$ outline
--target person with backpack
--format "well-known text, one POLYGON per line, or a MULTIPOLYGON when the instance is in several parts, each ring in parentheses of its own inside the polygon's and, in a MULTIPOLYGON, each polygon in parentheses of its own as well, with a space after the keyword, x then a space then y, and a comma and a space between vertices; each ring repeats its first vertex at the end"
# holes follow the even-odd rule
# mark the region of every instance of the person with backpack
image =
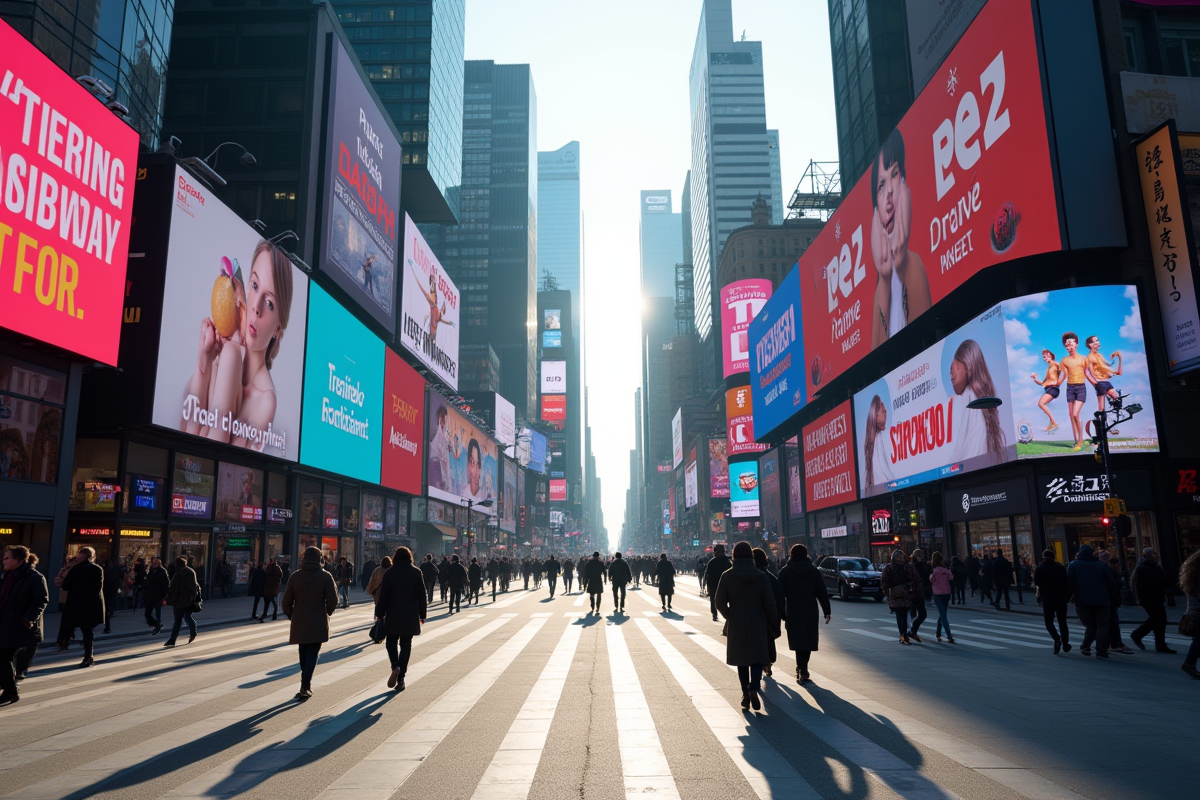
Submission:
POLYGON ((172 633, 163 647, 174 647, 183 623, 186 622, 189 630, 189 644, 196 639, 197 631, 194 615, 197 603, 201 601, 201 590, 196 573, 188 564, 186 558, 180 557, 175 560, 175 573, 171 580, 166 599, 167 604, 171 606, 173 611, 172 633))

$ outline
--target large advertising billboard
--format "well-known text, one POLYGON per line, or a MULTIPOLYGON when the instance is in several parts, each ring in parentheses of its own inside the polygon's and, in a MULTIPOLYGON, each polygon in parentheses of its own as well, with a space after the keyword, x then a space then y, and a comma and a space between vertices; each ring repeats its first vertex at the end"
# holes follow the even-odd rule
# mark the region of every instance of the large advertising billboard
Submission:
POLYGON ((803 428, 802 434, 806 508, 811 511, 837 506, 857 499, 857 476, 852 419, 851 401, 847 400, 803 428))
POLYGON ((786 463, 788 490, 788 515, 790 519, 802 519, 806 511, 804 481, 804 466, 799 436, 787 440, 784 448, 786 463))
POLYGON ((772 282, 766 279, 749 279, 732 283, 722 288, 720 294, 721 325, 723 348, 723 373, 725 377, 749 371, 748 327, 772 294, 772 282))
POLYGON ((382 450, 382 415, 384 404, 384 346, 381 340, 319 286, 313 285, 311 289, 305 366, 300 457, 304 464, 379 484, 382 450))
POLYGON ((380 484, 413 495, 422 495, 425 388, 425 380, 393 351, 387 348, 385 355, 385 372, 382 451, 380 484))
POLYGON ((497 500, 499 469, 496 443, 479 429, 437 392, 430 390, 427 394, 427 425, 428 493, 430 497, 465 507, 471 501, 476 504, 486 500, 493 500, 493 505, 485 511, 494 518, 498 514, 497 500))
POLYGON ((548 441, 546 435, 526 427, 522 433, 522 439, 528 438, 528 446, 527 461, 522 464, 535 472, 545 474, 547 466, 546 462, 548 441))
POLYGON ((752 411, 751 390, 748 386, 731 388, 726 391, 727 443, 728 455, 733 456, 765 452, 770 446, 755 442, 755 418, 752 411))
POLYGON ((0 216, 0 326, 113 366, 117 365, 139 137, 136 133, 12 28, 0 20, 0 95, 9 102, 0 103, 0 173, 4 188, 0 216))
POLYGON ((352 60, 337 37, 332 37, 331 73, 328 84, 327 119, 324 140, 324 217, 321 268, 390 333, 395 331, 395 274, 399 228, 401 147, 352 60))
POLYGON ((565 360, 543 360, 541 364, 541 394, 562 394, 566 392, 566 377, 567 369, 565 360))
POLYGON ((278 248, 243 221, 190 174, 176 166, 164 289, 152 422, 157 425, 296 462, 300 452, 301 401, 309 296, 309 279, 278 248))
POLYGON ((742 462, 733 463, 729 464, 730 482, 731 516, 735 518, 759 517, 759 487, 758 464, 756 460, 742 462))
POLYGON ((783 513, 782 471, 781 464, 781 448, 776 448, 761 456, 758 463, 759 474, 760 514, 762 518, 764 533, 782 533, 783 513))
POLYGON ((766 437, 807 404, 808 398, 805 381, 805 343, 801 335, 802 329, 800 297, 800 266, 796 265, 781 283, 779 289, 753 320, 748 329, 750 352, 750 374, 754 419, 759 435, 766 437))
POLYGON ((672 469, 677 468, 682 464, 683 456, 682 409, 678 409, 672 420, 671 426, 672 442, 673 462, 672 469))
POLYGON ((405 214, 405 226, 402 275, 400 344, 454 390, 458 389, 460 311, 460 293, 411 219, 405 214))
POLYGON ((511 459, 503 458, 503 480, 500 487, 500 495, 498 513, 498 524, 500 529, 512 533, 516 533, 516 512, 519 501, 517 493, 517 465, 511 459))
MULTIPOLYGON (((541 398, 541 419, 546 422, 555 423, 561 423, 565 421, 566 417, 566 395, 543 395, 541 398)), ((563 425, 556 425, 557 429, 561 430, 563 425)))
POLYGON ((684 470, 685 500, 685 507, 690 508, 697 505, 698 501, 698 480, 697 469, 696 450, 694 449, 689 452, 689 459, 684 470))
POLYGON ((708 440, 710 494, 710 498, 726 498, 730 497, 729 472, 727 449, 727 440, 723 438, 712 438, 708 440))
POLYGON ((496 437, 500 444, 510 447, 516 443, 515 414, 515 405, 495 392, 494 399, 494 412, 493 421, 496 437))
POLYGON ((567 480, 563 479, 551 479, 549 482, 549 498, 550 502, 566 502, 568 498, 567 480))
POLYGON ((858 180, 799 262, 808 393, 810 397, 985 267, 1062 248, 1054 173, 1050 157, 1036 35, 1030 3, 987 3, 941 67, 946 79, 930 82, 885 142, 868 172, 858 180))

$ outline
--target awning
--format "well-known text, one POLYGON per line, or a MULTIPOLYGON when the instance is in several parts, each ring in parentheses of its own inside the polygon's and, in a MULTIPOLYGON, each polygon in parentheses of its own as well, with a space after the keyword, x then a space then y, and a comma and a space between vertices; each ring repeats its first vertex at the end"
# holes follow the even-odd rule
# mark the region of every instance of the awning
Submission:
POLYGON ((454 526, 446 524, 440 523, 421 521, 415 521, 411 523, 411 529, 414 539, 422 533, 426 535, 440 535, 442 542, 456 542, 459 538, 459 532, 454 526), (431 530, 427 530, 424 526, 428 526, 431 530))

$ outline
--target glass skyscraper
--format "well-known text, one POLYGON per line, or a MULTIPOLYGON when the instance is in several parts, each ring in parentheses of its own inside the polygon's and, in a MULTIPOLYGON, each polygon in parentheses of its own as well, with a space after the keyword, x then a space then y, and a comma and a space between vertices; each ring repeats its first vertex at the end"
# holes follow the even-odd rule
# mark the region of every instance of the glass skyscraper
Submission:
POLYGON ((640 191, 640 253, 641 293, 643 297, 675 297, 675 266, 683 261, 681 214, 673 211, 671 190, 640 191))
POLYGON ((557 150, 537 152, 538 205, 537 222, 537 258, 539 283, 548 275, 552 277, 557 289, 571 292, 573 333, 576 346, 581 346, 582 262, 582 226, 580 188, 580 146, 578 141, 572 141, 557 150))
POLYGON ((771 225, 782 225, 784 216, 784 202, 782 186, 781 165, 779 146, 779 130, 772 129, 767 131, 770 159, 771 183, 771 196, 769 200, 771 204, 771 225))

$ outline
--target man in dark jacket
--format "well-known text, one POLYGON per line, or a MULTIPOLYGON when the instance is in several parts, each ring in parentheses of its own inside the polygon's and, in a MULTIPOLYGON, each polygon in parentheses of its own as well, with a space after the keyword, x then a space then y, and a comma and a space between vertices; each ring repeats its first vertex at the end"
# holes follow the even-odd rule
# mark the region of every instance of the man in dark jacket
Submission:
POLYGON ((704 576, 704 584, 710 600, 710 605, 713 621, 718 621, 718 612, 715 595, 721 576, 724 572, 731 568, 732 563, 725 553, 725 546, 717 543, 714 547, 714 554, 705 567, 704 576))
POLYGON ((450 561, 444 554, 441 561, 437 566, 438 580, 440 592, 440 598, 442 602, 446 602, 448 598, 449 586, 448 581, 450 566, 450 561))
POLYGON ((453 613, 461 610, 461 601, 469 580, 469 576, 458 555, 454 554, 451 559, 451 563, 447 575, 450 593, 448 607, 448 613, 453 613))
POLYGON ((1143 559, 1135 568, 1131 577, 1131 586, 1137 602, 1147 612, 1147 619, 1131 633, 1130 638, 1139 649, 1145 650, 1142 640, 1147 633, 1154 633, 1156 652, 1171 654, 1177 652, 1166 645, 1165 636, 1167 621, 1165 604, 1169 581, 1159 562, 1158 553, 1152 548, 1148 547, 1143 549, 1143 559))
POLYGON ((971 596, 974 597, 979 587, 980 575, 982 569, 982 565, 979 559, 972 553, 965 561, 965 566, 967 570, 967 579, 971 589, 971 596))
POLYGON ((173 610, 173 625, 170 637, 164 644, 165 647, 174 647, 183 622, 187 623, 189 631, 189 645, 196 637, 196 624, 192 615, 192 608, 201 595, 201 591, 196 573, 187 563, 186 559, 180 557, 175 560, 176 568, 168 589, 166 600, 173 610))
MULTIPOLYGON (((247 592, 253 599, 251 619, 258 619, 258 604, 264 599, 265 573, 261 563, 252 563, 249 571, 247 592)), ((265 617, 266 605, 264 601, 264 606, 263 613, 265 617)))
POLYGON ((370 581, 371 576, 378 565, 373 558, 369 558, 363 566, 359 579, 361 588, 365 592, 370 581))
POLYGON ((19 699, 14 660, 19 650, 28 647, 34 647, 41 641, 43 633, 42 616, 49 599, 45 578, 29 563, 29 550, 18 545, 6 548, 2 561, 3 571, 0 575, 0 705, 16 703, 19 699))
POLYGON ((84 657, 80 667, 90 667, 94 662, 94 627, 105 622, 106 616, 103 594, 104 570, 94 562, 95 550, 86 545, 77 552, 78 561, 62 579, 60 587, 68 593, 63 615, 64 624, 59 632, 62 637, 64 631, 67 637, 59 640, 59 650, 65 650, 75 627, 82 631, 84 657))
POLYGON ((1070 593, 1066 568, 1057 561, 1053 550, 1048 549, 1043 552, 1043 562, 1033 571, 1033 580, 1039 602, 1042 603, 1045 626, 1054 641, 1054 654, 1070 651, 1069 634, 1067 623, 1067 609, 1070 593), (1056 618, 1058 626, 1056 631, 1055 624, 1056 618))
POLYGON ((1003 598, 1006 611, 1011 611, 1010 589, 1014 578, 1014 571, 1012 563, 1005 557, 1002 550, 996 549, 995 557, 992 561, 992 576, 995 592, 993 607, 999 610, 1001 598, 1003 598))
POLYGON ((337 579, 339 593, 343 609, 349 608, 349 592, 355 580, 355 572, 353 563, 343 556, 339 560, 339 564, 335 576, 337 579))
POLYGON ((600 554, 596 550, 591 559, 587 561, 580 579, 590 597, 590 611, 599 614, 604 587, 604 583, 607 572, 606 565, 600 559, 600 554))
POLYGON ((272 620, 276 621, 279 608, 277 599, 283 580, 283 572, 275 558, 271 558, 263 570, 264 578, 262 591, 263 601, 263 610, 259 622, 263 624, 269 607, 272 611, 272 620))
POLYGON ((628 564, 624 559, 621 552, 617 551, 614 555, 614 559, 608 567, 608 573, 613 592, 615 612, 624 613, 624 604, 626 597, 626 586, 632 579, 632 574, 628 564))
POLYGON ((169 577, 159 557, 153 557, 143 585, 144 610, 146 622, 151 629, 151 635, 156 635, 161 631, 162 625, 161 619, 163 603, 166 597, 169 587, 169 577))
POLYGON ((1097 658, 1109 659, 1109 620, 1113 598, 1119 596, 1119 589, 1111 569, 1097 558, 1092 547, 1085 544, 1080 547, 1076 557, 1067 568, 1068 589, 1074 600, 1078 617, 1085 626, 1084 639, 1080 650, 1083 655, 1091 656, 1090 644, 1095 641, 1097 658))
POLYGON ((424 586, 427 594, 427 602, 433 602, 433 597, 434 589, 438 581, 438 571, 437 567, 433 562, 433 558, 432 554, 427 553, 419 568, 422 574, 424 586))
POLYGON ((831 608, 827 589, 821 574, 808 557, 808 550, 804 545, 798 544, 791 547, 789 559, 779 573, 778 582, 783 598, 780 613, 786 626, 789 648, 795 651, 797 665, 796 676, 799 683, 807 683, 810 679, 808 667, 812 652, 819 648, 819 631, 818 604, 827 625, 831 620, 831 608))
POLYGON ((549 587, 549 597, 554 598, 558 577, 561 570, 561 563, 552 555, 543 563, 543 569, 546 576, 549 587))
POLYGON ((406 547, 401 547, 396 550, 392 567, 384 573, 375 610, 375 619, 383 622, 386 636, 386 646, 392 670, 387 685, 397 691, 403 691, 405 687, 404 680, 412 648, 412 638, 420 634, 427 617, 427 598, 424 581, 421 571, 413 567, 411 551, 406 547))

